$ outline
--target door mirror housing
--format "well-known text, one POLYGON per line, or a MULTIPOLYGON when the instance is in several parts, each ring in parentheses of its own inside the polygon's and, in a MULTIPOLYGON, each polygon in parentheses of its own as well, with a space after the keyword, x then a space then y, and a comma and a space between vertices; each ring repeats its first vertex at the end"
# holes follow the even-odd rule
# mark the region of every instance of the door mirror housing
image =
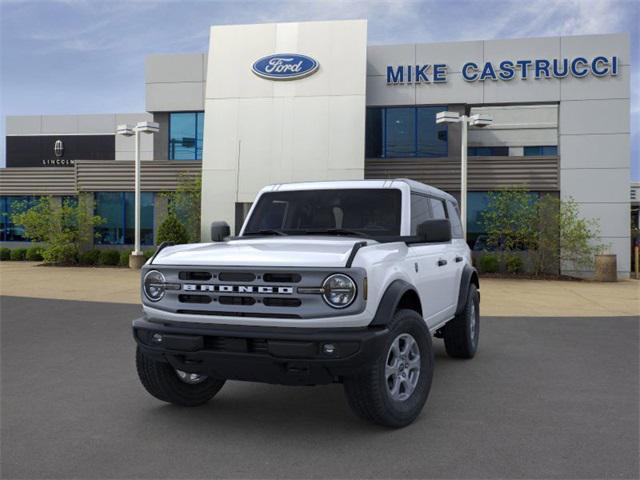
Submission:
POLYGON ((420 239, 422 243, 439 243, 448 242, 452 240, 451 225, 449 219, 431 219, 420 223, 417 227, 416 237, 420 239))
POLYGON ((211 223, 211 240, 214 242, 219 242, 223 241, 226 237, 230 236, 230 227, 228 223, 224 221, 216 221, 211 223))

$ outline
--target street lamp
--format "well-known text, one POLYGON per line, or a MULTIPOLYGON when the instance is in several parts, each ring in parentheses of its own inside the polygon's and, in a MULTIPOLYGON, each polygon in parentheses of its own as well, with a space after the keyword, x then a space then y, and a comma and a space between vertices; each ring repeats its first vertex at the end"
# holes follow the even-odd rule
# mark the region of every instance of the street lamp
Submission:
POLYGON ((467 228, 467 159, 468 125, 479 127, 484 127, 492 124, 492 117, 484 114, 476 114, 469 116, 465 115, 461 115, 457 112, 443 111, 436 114, 436 124, 447 123, 462 123, 461 144, 461 187, 460 198, 461 196, 460 209, 461 219, 464 239, 466 240, 467 228))
POLYGON ((159 124, 155 122, 145 122, 139 122, 133 127, 129 125, 125 124, 117 126, 116 133, 126 137, 135 136, 135 161, 134 174, 135 192, 134 209, 135 215, 134 226, 135 232, 134 251, 130 254, 128 267, 138 269, 144 264, 144 256, 140 248, 140 167, 140 143, 139 139, 140 133, 151 134, 159 132, 159 124))

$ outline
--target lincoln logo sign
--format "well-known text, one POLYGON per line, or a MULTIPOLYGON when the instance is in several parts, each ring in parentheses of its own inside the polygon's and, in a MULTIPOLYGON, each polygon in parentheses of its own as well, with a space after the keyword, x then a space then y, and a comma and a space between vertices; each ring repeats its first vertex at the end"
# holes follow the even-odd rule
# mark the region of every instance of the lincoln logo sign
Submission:
POLYGON ((64 146, 62 140, 59 139, 55 141, 54 146, 54 153, 57 158, 59 158, 63 156, 64 152, 64 146))
MULTIPOLYGON (((620 68, 620 59, 616 56, 597 56, 590 58, 578 56, 572 58, 503 60, 494 62, 465 62, 459 70, 465 82, 488 81, 508 81, 516 79, 522 80, 559 79, 568 77, 581 78, 590 76, 597 77, 617 76, 620 68)), ((426 64, 387 66, 386 73, 387 84, 420 84, 447 83, 448 64, 439 64, 426 64)))
POLYGON ((253 73, 262 78, 274 80, 293 80, 306 77, 316 72, 319 66, 318 62, 312 58, 304 55, 296 54, 275 54, 260 58, 253 64, 252 69, 253 73))

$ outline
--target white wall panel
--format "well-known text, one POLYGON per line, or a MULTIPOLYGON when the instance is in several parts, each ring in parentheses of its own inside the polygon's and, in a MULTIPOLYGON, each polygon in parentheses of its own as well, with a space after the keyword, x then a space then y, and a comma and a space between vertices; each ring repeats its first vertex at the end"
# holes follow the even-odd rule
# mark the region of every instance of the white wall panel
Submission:
POLYGON ((48 115, 46 116, 42 116, 42 127, 41 132, 44 134, 69 134, 78 133, 78 119, 76 115, 48 115))
POLYGON ((146 57, 145 62, 145 79, 146 83, 171 83, 194 82, 203 82, 205 76, 203 58, 207 54, 199 53, 193 54, 173 54, 151 55, 146 57))
POLYGON ((563 101, 560 105, 560 135, 575 134, 595 134, 630 133, 630 110, 629 100, 612 99, 607 100, 563 101))
MULTIPOLYGON (((387 65, 415 65, 417 60, 415 55, 416 45, 412 44, 405 44, 401 45, 397 45, 371 46, 367 47, 367 76, 380 76, 384 77, 386 82, 387 65)), ((424 63, 429 62, 419 60, 424 63)))
POLYGON ((415 90, 416 104, 459 104, 463 103, 472 104, 484 103, 484 91, 482 82, 466 82, 462 77, 462 73, 448 73, 448 82, 432 84, 420 84, 415 86, 415 90))
POLYGON ((146 85, 146 107, 148 111, 155 112, 170 111, 200 111, 204 109, 204 92, 205 84, 202 82, 178 82, 174 83, 155 83, 146 85))
POLYGON ((579 56, 590 58, 601 55, 610 56, 614 55, 619 57, 622 65, 628 65, 631 63, 629 33, 613 33, 615 34, 566 36, 560 38, 562 55, 571 58, 579 56))
POLYGON ((405 84, 387 85, 385 76, 368 76, 366 79, 366 102, 367 106, 383 106, 406 105, 414 105, 416 102, 416 86, 412 84, 410 85, 405 84))
POLYGON ((5 130, 7 135, 22 134, 22 135, 33 134, 40 134, 42 125, 42 117, 38 115, 38 116, 6 116, 5 130))
POLYGON ((512 61, 545 58, 551 59, 560 57, 560 37, 547 37, 545 38, 529 38, 490 40, 484 41, 484 56, 485 62, 492 62, 496 64, 503 60, 508 59, 512 61))
POLYGON ((464 64, 468 62, 473 62, 480 65, 484 62, 484 42, 480 41, 468 41, 464 42, 453 42, 418 44, 416 46, 416 64, 447 64, 449 74, 454 73, 460 73, 464 64))
POLYGON ((560 153, 562 160, 562 169, 582 169, 619 168, 628 169, 630 160, 630 136, 626 134, 612 134, 608 135, 562 135, 560 145, 560 153))
POLYGON ((628 212, 629 192, 630 177, 628 169, 609 169, 602 168, 598 169, 585 169, 561 170, 561 195, 564 197, 572 197, 576 202, 583 203, 616 203, 625 204, 628 212))
POLYGON ((203 168, 203 191, 232 191, 232 202, 216 193, 203 194, 203 232, 207 231, 209 223, 215 219, 223 219, 234 224, 234 201, 252 201, 256 192, 269 183, 327 179, 334 175, 341 178, 361 178, 364 170, 364 133, 366 78, 366 21, 339 21, 212 27, 206 96, 203 168), (279 82, 258 77, 250 69, 256 59, 275 53, 298 53, 308 55, 319 62, 319 71, 303 79, 279 82), (221 200, 214 207, 210 201, 221 200))
POLYGON ((629 234, 630 219, 628 210, 621 208, 618 204, 604 203, 582 203, 578 205, 581 216, 586 219, 597 219, 602 232, 606 232, 607 236, 612 237, 617 237, 626 238, 629 234))
POLYGON ((590 76, 582 78, 567 77, 561 81, 561 100, 604 99, 622 98, 626 99, 630 98, 630 83, 631 67, 627 66, 619 66, 619 75, 615 76, 598 77, 590 76))

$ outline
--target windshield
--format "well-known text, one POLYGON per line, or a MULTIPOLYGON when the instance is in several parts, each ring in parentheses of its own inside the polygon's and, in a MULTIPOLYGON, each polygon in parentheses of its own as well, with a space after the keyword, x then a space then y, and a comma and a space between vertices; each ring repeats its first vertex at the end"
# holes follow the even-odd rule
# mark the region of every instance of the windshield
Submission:
POLYGON ((261 196, 245 228, 244 235, 266 234, 279 235, 325 234, 370 237, 396 236, 400 234, 401 208, 401 192, 397 189, 333 189, 329 190, 287 191, 266 193, 261 196))

